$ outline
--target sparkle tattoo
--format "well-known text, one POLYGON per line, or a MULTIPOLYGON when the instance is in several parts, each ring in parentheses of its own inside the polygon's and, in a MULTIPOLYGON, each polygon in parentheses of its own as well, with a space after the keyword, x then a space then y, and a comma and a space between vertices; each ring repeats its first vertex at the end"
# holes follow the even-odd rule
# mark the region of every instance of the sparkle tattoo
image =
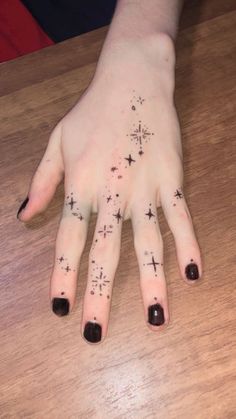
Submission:
POLYGON ((117 220, 117 224, 119 224, 120 220, 123 218, 120 213, 120 207, 116 214, 113 214, 113 215, 117 220))
POLYGON ((163 263, 157 262, 154 257, 152 252, 145 251, 144 254, 146 256, 150 254, 152 255, 151 260, 151 261, 147 263, 143 263, 143 266, 152 266, 154 271, 155 277, 157 277, 157 266, 160 265, 158 266, 163 266, 163 263))
MULTIPOLYGON (((101 266, 100 265, 100 269, 97 265, 95 269, 94 267, 94 270, 99 270, 98 274, 94 276, 91 282, 92 289, 91 289, 90 293, 91 295, 95 295, 98 294, 99 296, 103 296, 105 293, 108 300, 110 297, 109 293, 108 295, 107 287, 110 282, 107 278, 103 271, 103 267, 101 266)), ((93 260, 92 263, 96 264, 95 260, 93 260)))
POLYGON ((78 201, 74 200, 73 193, 72 191, 69 196, 68 194, 66 197, 66 201, 65 205, 68 206, 71 212, 71 214, 77 218, 78 218, 81 222, 84 218, 80 211, 78 207, 74 208, 78 201))
POLYGON ((180 188, 178 189, 177 189, 174 195, 174 197, 177 197, 175 198, 179 199, 183 198, 183 193, 182 193, 180 188))
POLYGON ((109 225, 109 226, 107 229, 107 225, 104 225, 102 230, 99 230, 98 233, 102 235, 103 235, 104 238, 108 237, 107 236, 107 234, 109 234, 113 232, 112 230, 113 226, 114 225, 109 225), (109 228, 111 229, 109 230, 108 228, 109 228))
POLYGON ((72 271, 75 272, 75 269, 72 269, 67 261, 69 259, 65 258, 63 255, 57 258, 57 259, 61 268, 61 270, 64 270, 66 275, 67 274, 72 271), (67 262, 66 263, 64 266, 63 262, 67 262))
POLYGON ((131 155, 130 153, 128 158, 126 157, 125 156, 125 160, 127 160, 129 164, 130 167, 132 163, 136 161, 131 157, 131 155))
POLYGON ((139 145, 139 155, 142 156, 143 152, 143 145, 149 141, 154 134, 155 133, 151 132, 150 131, 146 125, 142 124, 141 120, 139 120, 138 125, 130 134, 127 134, 127 136, 129 136, 131 140, 131 141, 135 142, 136 145, 139 145))

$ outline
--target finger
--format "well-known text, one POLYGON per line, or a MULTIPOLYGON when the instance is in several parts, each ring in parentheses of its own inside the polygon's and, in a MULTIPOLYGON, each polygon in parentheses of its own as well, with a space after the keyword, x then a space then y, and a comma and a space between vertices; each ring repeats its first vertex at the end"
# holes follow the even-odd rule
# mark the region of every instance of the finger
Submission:
POLYGON ((105 338, 107 332, 110 309, 113 282, 119 259, 120 252, 121 232, 124 213, 124 204, 119 195, 111 192, 109 201, 103 199, 100 205, 92 246, 90 252, 89 259, 88 280, 84 300, 83 315, 81 327, 81 333, 86 340, 91 343, 95 343, 100 341, 105 338))
POLYGON ((202 268, 200 250, 195 234, 191 216, 185 199, 182 187, 173 183, 167 183, 160 191, 160 197, 162 208, 169 226, 173 234, 176 246, 177 255, 180 271, 183 278, 186 282, 192 284, 198 282, 197 280, 202 276, 202 268))
POLYGON ((39 164, 31 181, 27 197, 21 205, 18 211, 17 216, 18 219, 24 222, 28 221, 37 214, 45 210, 52 198, 58 185, 62 180, 64 171, 62 158, 60 149, 61 129, 60 123, 58 124, 53 131, 50 137, 48 145, 43 157, 39 164))
POLYGON ((76 296, 77 278, 79 265, 82 253, 85 245, 91 208, 91 201, 90 197, 86 191, 79 188, 77 184, 68 182, 65 186, 65 199, 63 211, 57 235, 56 241, 54 267, 50 284, 50 298, 53 312, 59 316, 67 315, 73 308, 76 296))
POLYGON ((134 245, 139 266, 140 276, 140 283, 144 306, 145 316, 148 326, 154 331, 163 329, 164 325, 167 325, 169 321, 169 316, 167 290, 163 266, 163 242, 157 218, 156 203, 156 198, 154 194, 148 193, 140 195, 136 195, 135 200, 132 204, 131 213, 131 219, 133 228, 134 240, 134 245))

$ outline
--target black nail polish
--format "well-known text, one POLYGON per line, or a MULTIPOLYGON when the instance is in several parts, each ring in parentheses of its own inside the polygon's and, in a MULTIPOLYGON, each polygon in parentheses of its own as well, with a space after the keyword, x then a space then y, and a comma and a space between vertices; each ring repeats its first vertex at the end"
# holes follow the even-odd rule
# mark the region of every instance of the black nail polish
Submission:
POLYGON ((187 265, 185 270, 186 276, 187 278, 191 280, 195 280, 199 278, 198 266, 194 263, 191 263, 187 265))
POLYGON ((98 342, 101 340, 102 330, 101 326, 97 323, 93 322, 87 322, 84 329, 84 336, 87 341, 94 343, 98 342))
POLYGON ((148 307, 148 319, 149 323, 156 326, 160 326, 161 325, 165 322, 164 313, 163 309, 161 305, 157 303, 148 307))
POLYGON ((28 195, 21 205, 17 213, 17 219, 20 213, 26 206, 29 200, 28 195))
POLYGON ((68 299, 64 298, 54 298, 52 302, 52 308, 53 312, 59 316, 63 316, 68 314, 69 312, 69 303, 68 299))

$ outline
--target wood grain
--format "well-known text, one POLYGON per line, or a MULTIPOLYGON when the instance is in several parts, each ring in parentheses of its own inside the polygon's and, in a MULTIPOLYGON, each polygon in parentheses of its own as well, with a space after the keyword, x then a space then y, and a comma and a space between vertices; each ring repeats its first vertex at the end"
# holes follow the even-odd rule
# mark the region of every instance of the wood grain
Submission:
POLYGON ((1 132, 1 246, 0 395, 0 418, 47 418, 52 419, 83 418, 232 419, 236 417, 235 284, 235 183, 235 150, 236 20, 235 2, 215 1, 189 2, 183 15, 177 46, 176 103, 182 127, 186 194, 203 255, 204 269, 204 281, 198 286, 191 288, 180 279, 172 236, 160 210, 160 223, 165 245, 165 265, 168 284, 171 324, 162 334, 153 334, 145 325, 138 281, 138 268, 133 246, 131 222, 124 222, 121 257, 116 277, 108 335, 103 344, 94 347, 85 343, 80 336, 80 325, 82 301, 86 283, 88 253, 90 248, 95 220, 94 216, 91 221, 88 240, 80 268, 77 304, 69 318, 58 318, 50 311, 49 292, 49 279, 52 268, 55 238, 63 201, 63 186, 59 187, 55 197, 47 211, 26 226, 16 220, 16 212, 26 192, 32 175, 45 149, 51 129, 66 111, 74 104, 91 79, 107 28, 103 28, 7 63, 0 66, 1 93, 0 104, 1 132))

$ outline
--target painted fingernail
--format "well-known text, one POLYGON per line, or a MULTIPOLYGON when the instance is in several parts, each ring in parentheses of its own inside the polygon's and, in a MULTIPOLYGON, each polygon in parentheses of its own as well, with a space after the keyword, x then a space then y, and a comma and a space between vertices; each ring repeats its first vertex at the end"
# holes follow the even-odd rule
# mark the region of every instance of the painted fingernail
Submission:
POLYGON ((148 320, 150 324, 157 326, 161 325, 165 322, 164 313, 163 309, 161 305, 157 303, 148 307, 148 320))
POLYGON ((186 276, 187 278, 191 280, 195 280, 199 278, 198 266, 194 263, 191 263, 187 265, 185 270, 186 276))
POLYGON ((29 200, 28 195, 21 205, 17 213, 17 219, 20 213, 26 206, 29 200))
POLYGON ((59 316, 63 316, 68 314, 69 312, 69 303, 68 299, 64 298, 54 298, 52 302, 52 309, 55 314, 59 316))
POLYGON ((101 340, 102 330, 101 326, 97 323, 93 322, 87 322, 84 329, 84 336, 87 341, 94 343, 98 342, 101 340))

